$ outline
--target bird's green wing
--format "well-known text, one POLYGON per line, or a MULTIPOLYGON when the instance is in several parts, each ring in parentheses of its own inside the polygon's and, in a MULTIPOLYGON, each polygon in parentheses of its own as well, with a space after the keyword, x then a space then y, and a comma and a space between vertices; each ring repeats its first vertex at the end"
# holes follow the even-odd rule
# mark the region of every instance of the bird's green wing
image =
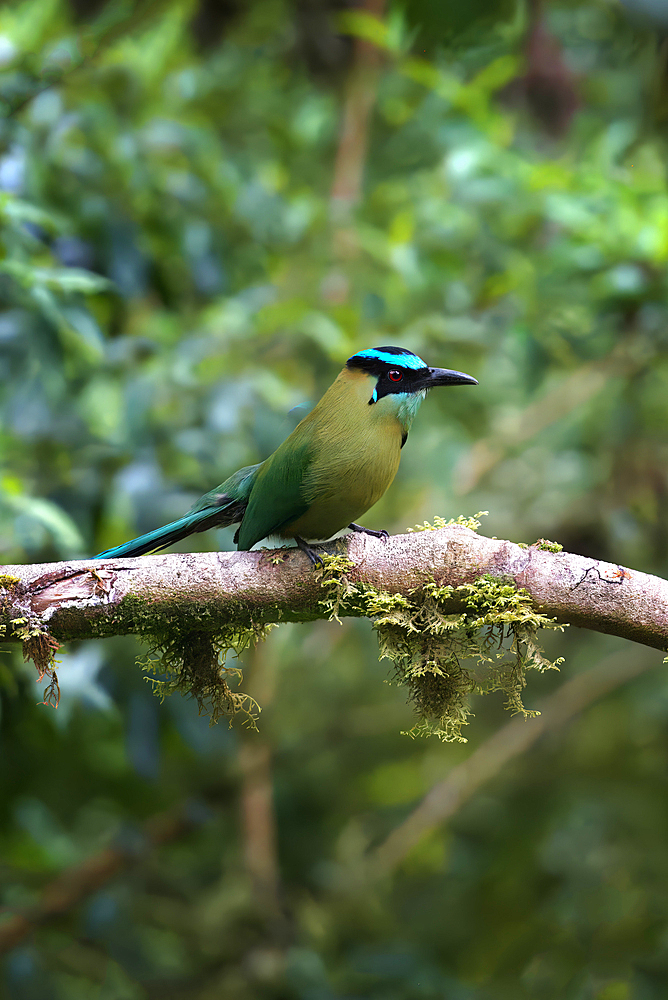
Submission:
POLYGON ((300 439, 299 430, 291 435, 264 463, 253 480, 247 507, 238 534, 238 548, 242 550, 249 549, 259 540, 278 531, 284 526, 299 518, 308 509, 309 504, 302 495, 302 485, 306 471, 310 465, 311 446, 300 439))
POLYGON ((210 508, 225 506, 231 501, 235 501, 240 504, 246 504, 250 496, 256 474, 263 463, 245 467, 237 471, 221 484, 201 497, 188 513, 193 513, 210 508))

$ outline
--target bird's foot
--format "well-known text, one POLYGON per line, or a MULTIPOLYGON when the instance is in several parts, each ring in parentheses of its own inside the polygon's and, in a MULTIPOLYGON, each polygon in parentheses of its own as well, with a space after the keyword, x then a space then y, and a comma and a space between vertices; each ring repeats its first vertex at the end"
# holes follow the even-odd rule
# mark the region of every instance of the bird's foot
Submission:
POLYGON ((295 540, 299 549, 307 555, 313 565, 325 566, 323 560, 308 544, 304 539, 299 536, 294 536, 295 540))
POLYGON ((352 522, 347 526, 355 532, 368 534, 374 537, 385 539, 389 538, 389 534, 385 529, 379 530, 370 529, 352 522))

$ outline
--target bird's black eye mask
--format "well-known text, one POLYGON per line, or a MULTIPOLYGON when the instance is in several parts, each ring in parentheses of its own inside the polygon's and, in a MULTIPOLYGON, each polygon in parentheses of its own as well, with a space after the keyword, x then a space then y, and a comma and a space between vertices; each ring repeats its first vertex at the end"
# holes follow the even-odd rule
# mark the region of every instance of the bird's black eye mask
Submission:
POLYGON ((377 378, 377 382, 369 402, 371 406, 385 396, 392 394, 408 394, 418 392, 426 388, 431 370, 415 355, 405 349, 390 347, 383 347, 363 352, 350 358, 347 363, 348 368, 363 371, 377 378))
POLYGON ((430 370, 427 368, 422 371, 411 370, 410 372, 403 371, 399 368, 390 368, 380 374, 368 405, 376 403, 385 396, 393 394, 412 394, 425 390, 428 382, 430 370))
POLYGON ((438 386, 477 384, 477 380, 471 376, 455 370, 428 367, 418 356, 402 348, 382 347, 363 351, 347 360, 347 368, 361 370, 377 378, 377 383, 369 403, 371 406, 383 397, 392 394, 417 394, 438 386))

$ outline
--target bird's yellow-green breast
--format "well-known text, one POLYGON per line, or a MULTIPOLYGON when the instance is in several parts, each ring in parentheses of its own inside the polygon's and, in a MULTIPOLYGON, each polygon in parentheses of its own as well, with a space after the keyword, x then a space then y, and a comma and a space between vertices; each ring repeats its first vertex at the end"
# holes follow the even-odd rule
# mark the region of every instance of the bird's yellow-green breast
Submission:
POLYGON ((250 547, 269 533, 284 537, 328 538, 361 515, 380 498, 394 478, 399 464, 403 430, 394 405, 368 405, 377 380, 366 372, 345 368, 316 406, 259 470, 239 533, 240 548, 250 547))
POLYGON ((344 369, 316 407, 296 430, 308 438, 312 448, 312 457, 302 483, 302 494, 309 507, 301 516, 284 528, 281 534, 287 537, 326 538, 355 520, 376 503, 392 482, 399 466, 403 429, 392 401, 383 399, 373 406, 368 405, 376 383, 375 378, 362 371, 344 369))

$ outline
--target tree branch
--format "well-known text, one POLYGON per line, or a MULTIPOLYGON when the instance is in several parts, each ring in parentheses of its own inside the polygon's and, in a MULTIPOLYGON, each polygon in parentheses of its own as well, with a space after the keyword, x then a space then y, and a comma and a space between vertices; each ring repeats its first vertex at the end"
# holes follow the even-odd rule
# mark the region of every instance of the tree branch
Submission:
MULTIPOLYGON (((255 627, 273 622, 313 620, 329 616, 322 602, 331 596, 331 576, 312 569, 307 557, 298 550, 159 555, 113 560, 91 560, 0 568, 0 595, 6 640, 26 642, 26 624, 40 628, 58 641, 147 632, 147 616, 166 630, 184 617, 204 615, 198 631, 255 627)), ((562 622, 620 636, 662 650, 668 646, 668 581, 587 557, 484 537, 467 528, 456 526, 390 537, 385 541, 357 533, 319 547, 323 552, 346 554, 354 565, 345 571, 346 580, 381 591, 415 598, 429 582, 456 587, 487 574, 511 580, 529 593, 536 610, 562 622)), ((440 605, 445 613, 460 613, 463 600, 456 594, 440 605)), ((353 601, 343 605, 340 615, 364 616, 364 605, 353 601)))

